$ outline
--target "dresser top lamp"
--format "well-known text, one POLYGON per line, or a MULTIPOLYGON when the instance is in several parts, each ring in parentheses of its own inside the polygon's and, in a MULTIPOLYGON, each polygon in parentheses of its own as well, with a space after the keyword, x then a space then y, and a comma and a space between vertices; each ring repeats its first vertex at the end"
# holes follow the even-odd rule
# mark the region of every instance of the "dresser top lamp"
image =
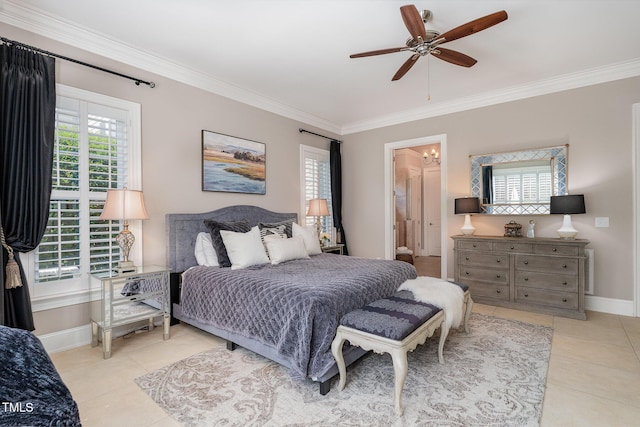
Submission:
POLYGON ((122 254, 122 258, 115 270, 119 273, 135 271, 136 267, 129 259, 130 250, 135 241, 135 237, 128 228, 129 224, 129 220, 149 219, 144 203, 143 192, 136 190, 130 190, 126 188, 107 190, 106 202, 99 219, 108 220, 123 220, 123 228, 117 236, 116 241, 120 248, 122 254))
POLYGON ((476 229, 471 222, 471 214, 477 213, 481 213, 480 205, 480 201, 478 197, 467 197, 463 198, 456 198, 454 201, 454 214, 465 214, 465 220, 463 225, 461 229, 462 234, 467 235, 473 235, 476 229))
POLYGON ((550 214, 559 214, 564 215, 561 228, 557 230, 557 232, 560 238, 568 240, 574 239, 578 232, 572 225, 571 216, 573 214, 586 214, 584 195, 579 195, 550 196, 550 214))

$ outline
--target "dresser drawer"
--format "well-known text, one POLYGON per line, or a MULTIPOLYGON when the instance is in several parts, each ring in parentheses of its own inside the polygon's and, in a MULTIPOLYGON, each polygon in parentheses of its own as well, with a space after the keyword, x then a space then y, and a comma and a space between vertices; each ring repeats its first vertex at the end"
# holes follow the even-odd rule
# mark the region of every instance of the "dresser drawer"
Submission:
POLYGON ((525 242, 494 242, 492 248, 494 251, 503 252, 517 252, 532 253, 532 244, 525 242))
POLYGON ((485 241, 463 240, 458 240, 457 243, 457 249, 482 250, 487 250, 487 251, 491 250, 491 241, 485 241))
POLYGON ((515 278, 515 285, 518 286, 531 287, 557 291, 576 292, 578 289, 578 277, 575 275, 562 275, 545 273, 530 271, 516 271, 515 278))
POLYGON ((494 283, 498 285, 508 285, 508 270, 493 269, 464 266, 459 266, 459 278, 465 281, 483 282, 494 283))
POLYGON ((502 286, 494 284, 477 283, 472 281, 462 281, 469 286, 472 297, 489 298, 499 300, 510 301, 509 286, 502 286))
POLYGON ((575 258, 538 256, 534 255, 516 255, 515 266, 517 271, 523 270, 544 272, 557 274, 570 275, 577 275, 578 272, 579 260, 575 258))
POLYGON ((518 287, 516 290, 516 302, 521 303, 533 304, 566 309, 573 310, 578 309, 578 293, 571 293, 551 292, 538 289, 523 287, 518 287))
POLYGON ((490 253, 467 251, 460 251, 458 261, 461 266, 478 266, 501 269, 509 269, 509 255, 507 254, 490 253))
POLYGON ((579 256, 579 247, 575 246, 560 245, 548 244, 538 244, 533 246, 533 252, 537 254, 547 255, 574 256, 579 256))

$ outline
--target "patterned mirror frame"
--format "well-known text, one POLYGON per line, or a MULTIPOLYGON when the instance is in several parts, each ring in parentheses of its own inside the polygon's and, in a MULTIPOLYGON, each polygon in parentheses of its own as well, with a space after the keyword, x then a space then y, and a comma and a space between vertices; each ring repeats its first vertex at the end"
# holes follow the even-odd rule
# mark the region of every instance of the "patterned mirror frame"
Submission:
MULTIPOLYGON (((547 160, 551 161, 552 177, 552 195, 567 195, 568 167, 568 143, 567 145, 502 153, 477 155, 470 156, 471 164, 471 193, 473 197, 478 197, 483 201, 482 186, 482 166, 503 163, 508 163, 541 160, 547 160)), ((550 214, 550 203, 542 204, 536 203, 534 204, 481 204, 481 210, 483 214, 506 215, 529 215, 550 214)))

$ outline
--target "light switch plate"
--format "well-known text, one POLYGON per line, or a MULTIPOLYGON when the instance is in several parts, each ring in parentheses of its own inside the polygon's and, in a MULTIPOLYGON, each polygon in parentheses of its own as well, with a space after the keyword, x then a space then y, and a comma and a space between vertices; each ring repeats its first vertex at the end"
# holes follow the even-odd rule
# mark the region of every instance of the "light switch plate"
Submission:
POLYGON ((595 220, 595 227, 600 228, 605 228, 609 227, 609 217, 596 217, 595 220))

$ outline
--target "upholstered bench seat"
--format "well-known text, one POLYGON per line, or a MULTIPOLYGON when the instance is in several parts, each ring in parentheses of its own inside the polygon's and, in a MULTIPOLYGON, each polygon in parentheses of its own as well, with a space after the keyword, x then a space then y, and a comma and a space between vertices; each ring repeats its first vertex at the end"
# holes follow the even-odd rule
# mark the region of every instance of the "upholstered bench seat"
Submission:
POLYGON ((412 292, 406 291, 398 291, 393 296, 375 301, 362 308, 346 314, 342 318, 332 345, 332 351, 338 367, 340 377, 338 389, 342 390, 346 383, 346 369, 342 353, 343 341, 349 341, 351 345, 358 346, 366 350, 372 350, 378 353, 388 353, 392 356, 395 378, 395 409, 397 414, 401 415, 403 411, 401 400, 402 391, 408 370, 406 354, 425 342, 428 337, 432 336, 437 328, 441 327, 438 351, 439 362, 444 364, 443 349, 448 332, 444 311, 430 304, 414 300, 412 292))

